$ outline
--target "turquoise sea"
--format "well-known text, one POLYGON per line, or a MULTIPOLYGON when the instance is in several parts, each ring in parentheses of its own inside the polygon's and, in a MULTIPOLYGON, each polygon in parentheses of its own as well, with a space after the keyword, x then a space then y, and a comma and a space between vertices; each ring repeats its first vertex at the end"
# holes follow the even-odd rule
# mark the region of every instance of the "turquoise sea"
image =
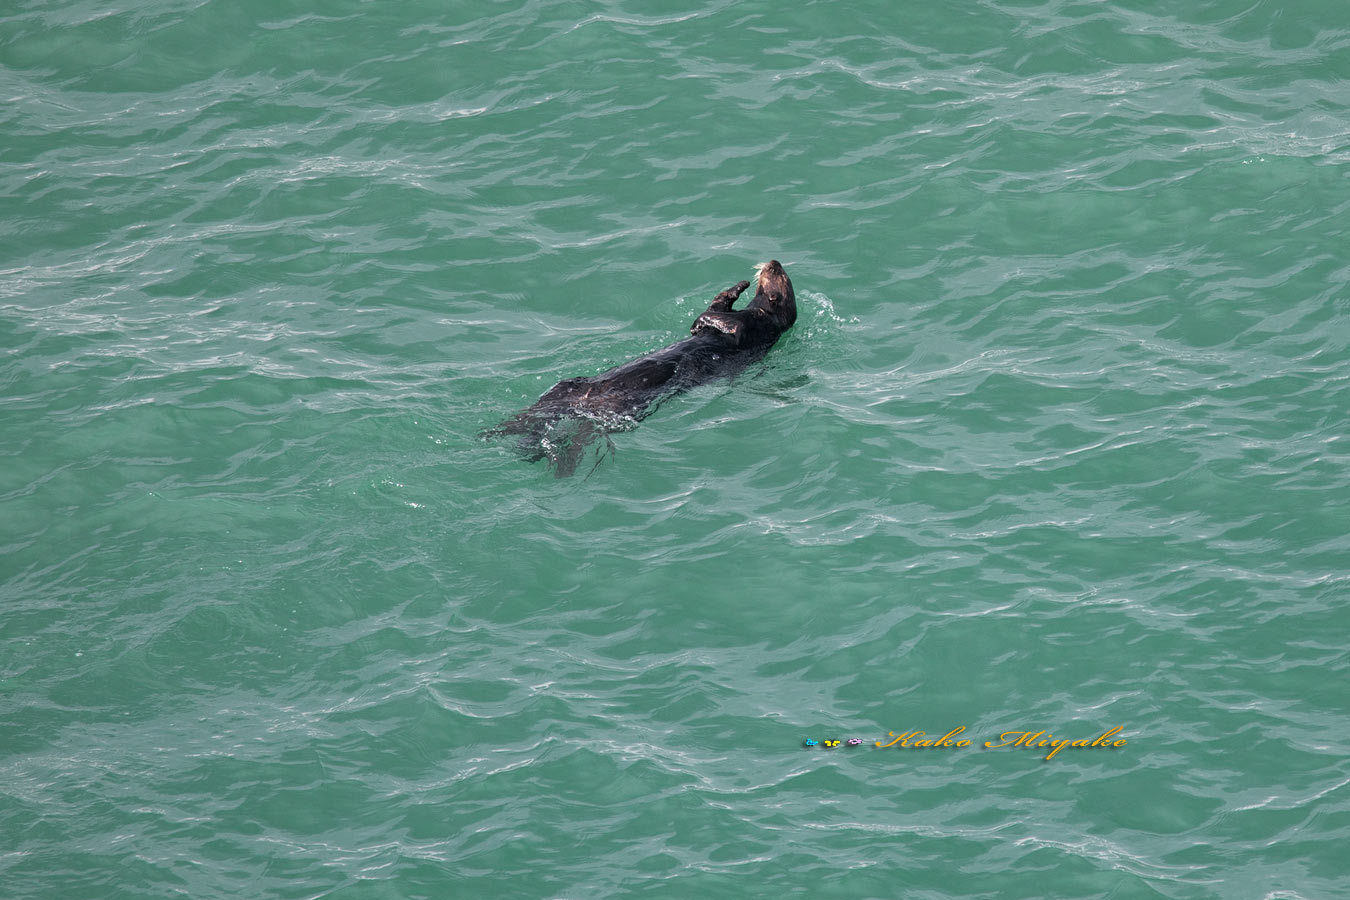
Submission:
POLYGON ((857 2, 194 0, 9 0, 0 7, 0 897, 11 900, 537 898, 1337 898, 1350 888, 1350 5, 1328 0, 857 2), (676 397, 565 479, 480 435, 564 377, 594 374, 680 338, 714 294, 778 258, 797 286, 797 326, 751 371, 676 397))

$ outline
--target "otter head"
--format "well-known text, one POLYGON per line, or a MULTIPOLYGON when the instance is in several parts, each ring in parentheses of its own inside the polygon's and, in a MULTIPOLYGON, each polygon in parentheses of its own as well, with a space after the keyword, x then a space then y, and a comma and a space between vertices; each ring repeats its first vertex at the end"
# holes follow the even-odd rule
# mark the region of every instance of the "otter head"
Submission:
POLYGON ((747 306, 747 310, 761 310, 770 316, 781 331, 791 328, 796 318, 795 294, 790 280, 777 260, 772 260, 759 268, 756 293, 752 301, 747 306))

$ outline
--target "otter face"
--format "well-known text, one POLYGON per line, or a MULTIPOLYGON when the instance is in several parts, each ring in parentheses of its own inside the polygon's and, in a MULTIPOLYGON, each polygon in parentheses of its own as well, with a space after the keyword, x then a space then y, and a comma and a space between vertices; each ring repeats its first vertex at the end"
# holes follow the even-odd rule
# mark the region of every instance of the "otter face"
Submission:
POLYGON ((758 273, 756 295, 746 309, 759 309, 769 314, 781 330, 785 331, 793 326, 796 318, 795 295, 791 282, 778 260, 772 260, 761 266, 758 273))

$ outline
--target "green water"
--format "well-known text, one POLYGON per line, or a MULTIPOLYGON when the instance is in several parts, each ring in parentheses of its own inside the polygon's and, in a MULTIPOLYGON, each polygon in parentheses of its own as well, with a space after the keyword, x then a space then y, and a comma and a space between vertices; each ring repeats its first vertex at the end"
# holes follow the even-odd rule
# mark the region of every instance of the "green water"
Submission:
POLYGON ((1350 7, 1332 2, 632 3, 264 3, 257 0, 11 0, 0 14, 0 897, 15 898, 837 897, 842 898, 1336 898, 1350 885, 1350 703, 1345 600, 1350 570, 1350 7), (797 285, 798 324, 750 373, 676 397, 568 479, 477 436, 564 377, 593 374, 681 337, 712 295, 777 257, 797 285), (1119 748, 984 748, 1009 731, 1088 741, 1119 725, 1119 748), (876 748, 880 737, 963 728, 969 748, 876 748))

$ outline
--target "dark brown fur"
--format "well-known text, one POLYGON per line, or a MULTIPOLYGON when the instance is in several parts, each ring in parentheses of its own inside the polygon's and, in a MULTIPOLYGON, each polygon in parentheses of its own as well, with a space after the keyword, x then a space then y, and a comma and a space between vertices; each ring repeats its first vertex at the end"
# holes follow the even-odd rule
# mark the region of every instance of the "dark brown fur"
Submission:
POLYGON ((563 380, 544 394, 533 405, 484 433, 488 436, 519 435, 519 448, 533 462, 547 457, 559 478, 573 473, 586 446, 598 437, 630 426, 650 414, 665 398, 718 378, 733 376, 764 356, 784 332, 791 328, 796 319, 795 296, 790 279, 776 260, 765 264, 758 273, 755 296, 743 310, 732 310, 732 305, 751 283, 746 280, 718 294, 691 327, 691 336, 600 374, 563 380))

